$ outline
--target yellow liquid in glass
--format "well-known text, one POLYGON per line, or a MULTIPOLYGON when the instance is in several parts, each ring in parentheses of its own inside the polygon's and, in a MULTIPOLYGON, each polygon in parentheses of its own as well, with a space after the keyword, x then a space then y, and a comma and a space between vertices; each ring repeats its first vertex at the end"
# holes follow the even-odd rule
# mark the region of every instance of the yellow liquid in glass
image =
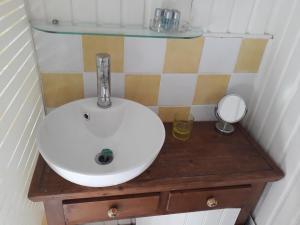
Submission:
POLYGON ((189 139, 191 135, 192 125, 192 123, 188 121, 175 121, 174 120, 173 125, 172 133, 174 137, 180 140, 185 141, 189 139))

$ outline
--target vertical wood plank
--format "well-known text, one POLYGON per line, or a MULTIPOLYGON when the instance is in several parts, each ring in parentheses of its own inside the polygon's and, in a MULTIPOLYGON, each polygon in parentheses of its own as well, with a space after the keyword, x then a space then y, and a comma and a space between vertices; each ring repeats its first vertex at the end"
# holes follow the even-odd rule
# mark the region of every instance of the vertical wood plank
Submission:
POLYGON ((212 16, 210 20, 209 31, 216 32, 227 32, 228 25, 230 21, 234 0, 215 0, 215 2, 214 7, 212 12, 212 16))
POLYGON ((45 202, 44 201, 44 206, 46 213, 47 221, 48 225, 65 225, 64 213, 63 212, 62 201, 58 200, 50 200, 45 202))
POLYGON ((249 23, 248 32, 251 33, 261 34, 265 33, 265 32, 269 17, 271 14, 274 5, 274 0, 255 0, 257 1, 251 17, 249 23))
POLYGON ((122 10, 121 14, 122 22, 124 26, 143 26, 144 16, 144 1, 142 0, 122 0, 122 10))
POLYGON ((271 100, 269 105, 268 112, 273 112, 266 118, 265 125, 262 129, 261 133, 261 137, 262 143, 266 143, 267 148, 271 151, 277 161, 281 161, 282 157, 286 152, 291 138, 295 135, 299 125, 299 121, 300 117, 298 115, 297 104, 293 105, 297 102, 300 95, 300 90, 298 89, 300 82, 300 69, 298 65, 298 59, 300 56, 300 41, 298 41, 298 44, 293 48, 294 52, 293 56, 286 69, 282 75, 284 78, 277 89, 280 90, 276 92, 271 100), (289 89, 289 92, 282 96, 279 91, 284 89, 289 89), (287 141, 285 142, 280 141, 283 137, 287 141), (281 110, 273 110, 278 108, 281 108, 281 110), (299 75, 295 76, 295 71, 299 75), (274 123, 275 120, 278 123, 274 123))
POLYGON ((26 2, 27 7, 26 7, 28 11, 30 19, 35 20, 42 20, 46 21, 48 18, 48 17, 45 5, 45 0, 26 0, 25 4, 26 2))
POLYGON ((74 13, 73 0, 69 0, 70 8, 70 17, 71 19, 70 20, 72 25, 74 25, 74 13))
POLYGON ((250 18, 251 12, 252 7, 254 3, 254 0, 249 0, 245 1, 241 0, 236 0, 232 14, 231 20, 230 22, 228 31, 232 33, 245 33, 247 29, 248 22, 250 18))
POLYGON ((96 5, 96 1, 89 1, 87 4, 86 0, 72 0, 73 2, 73 11, 74 23, 94 23, 97 21, 96 16, 96 9, 95 11, 96 5))
POLYGON ((213 6, 214 0, 194 0, 192 14, 192 19, 191 23, 193 27, 201 27, 205 30, 207 30, 208 27, 210 22, 210 14, 212 10, 213 6))
POLYGON ((282 206, 285 201, 288 197, 291 190, 297 181, 300 173, 300 166, 299 162, 300 154, 299 150, 300 140, 299 136, 300 132, 300 129, 298 129, 297 135, 293 138, 290 144, 288 153, 281 163, 281 164, 285 164, 285 170, 286 176, 279 182, 273 184, 269 184, 267 190, 265 190, 263 197, 260 201, 257 208, 255 210, 254 214, 259 224, 271 224, 271 222, 276 215, 281 213, 282 206))
POLYGON ((98 11, 98 15, 97 19, 98 19, 97 23, 103 25, 112 25, 117 26, 115 25, 120 25, 121 19, 121 13, 120 15, 121 7, 121 0, 108 0, 110 1, 102 0, 95 0, 99 3, 97 3, 98 11))
POLYGON ((153 18, 154 14, 156 8, 161 8, 162 6, 162 1, 164 0, 144 0, 144 27, 147 28, 148 28, 150 24, 150 20, 153 18))
MULTIPOLYGON (((3 163, 0 164, 0 198, 1 202, 0 211, 0 223, 6 225, 25 224, 40 225, 43 214, 41 204, 30 202, 27 197, 28 188, 34 167, 37 153, 37 149, 35 144, 36 136, 34 131, 35 124, 39 124, 41 111, 42 103, 39 99, 41 94, 38 84, 38 72, 36 69, 36 61, 33 55, 34 49, 32 45, 32 37, 30 31, 30 26, 28 23, 23 0, 11 0, 9 1, 0 1, 0 71, 0 103, 0 159, 3 163), (8 164, 11 158, 14 162, 13 166, 8 164)), ((36 18, 43 19, 43 6, 41 0, 32 5, 31 9, 36 12, 41 9, 41 11, 36 18)))
POLYGON ((144 28, 149 28, 150 22, 150 18, 151 20, 154 14, 151 9, 151 0, 144 0, 144 13, 143 24, 144 28))
MULTIPOLYGON (((295 41, 298 37, 299 33, 299 27, 298 22, 300 18, 300 13, 292 13, 300 11, 300 3, 298 0, 297 3, 290 14, 286 15, 287 26, 283 26, 285 27, 276 31, 284 34, 282 35, 278 34, 278 41, 274 43, 276 47, 272 48, 273 52, 269 57, 271 57, 271 61, 268 62, 268 69, 264 71, 265 77, 268 77, 270 79, 265 80, 260 87, 259 96, 254 96, 257 100, 252 114, 249 123, 251 130, 255 130, 255 136, 259 138, 260 134, 265 122, 265 118, 269 115, 266 114, 270 105, 270 101, 273 97, 275 92, 278 92, 278 87, 283 78, 282 72, 285 68, 292 55, 293 51, 293 47, 295 47, 295 41), (255 118, 263 118, 261 120, 255 118)), ((273 121, 277 123, 279 121, 273 121)))
POLYGON ((72 20, 71 6, 70 1, 55 0, 47 1, 45 0, 45 3, 49 21, 47 22, 51 22, 54 19, 58 19, 58 20, 66 22, 71 22, 72 20))
MULTIPOLYGON (((57 19, 63 22, 72 22, 72 15, 74 12, 74 20, 75 24, 86 23, 90 23, 112 25, 123 25, 148 27, 152 16, 156 7, 163 7, 170 2, 164 2, 161 0, 112 0, 108 1, 102 0, 89 1, 87 5, 85 0, 71 0, 67 1, 53 0, 49 1, 43 0, 28 0, 31 18, 35 20, 48 20, 50 23, 52 19, 57 19), (95 8, 99 9, 99 18, 97 16, 95 8)), ((251 33, 264 33, 270 17, 272 13, 272 0, 251 0, 247 1, 239 0, 194 0, 193 5, 193 10, 191 14, 191 24, 195 27, 201 27, 212 32, 222 32, 245 33, 248 25, 247 31, 251 33), (252 12, 253 1, 258 2, 252 12)), ((185 1, 172 1, 172 5, 182 5, 186 5, 185 1)), ((187 13, 182 12, 184 18, 187 13)), ((186 10, 181 7, 184 12, 186 10)))
MULTIPOLYGON (((275 214, 269 222, 268 224, 270 225, 274 225, 289 224, 294 223, 293 220, 297 220, 297 214, 299 214, 299 207, 300 191, 299 193, 300 185, 300 179, 295 179, 294 185, 290 188, 289 192, 285 199, 281 203, 280 211, 276 211, 279 212, 275 214)), ((299 172, 296 177, 300 177, 300 173, 299 172)))
MULTIPOLYGON (((276 61, 279 55, 281 47, 284 42, 284 39, 287 34, 288 30, 288 24, 290 24, 295 12, 296 5, 298 1, 296 0, 288 0, 279 2, 275 8, 280 9, 276 12, 276 16, 271 19, 273 19, 269 24, 268 31, 276 34, 276 38, 271 42, 271 46, 266 49, 266 53, 261 66, 260 73, 265 75, 259 77, 256 88, 257 90, 254 94, 253 98, 249 107, 249 115, 246 119, 246 124, 249 129, 255 129, 252 127, 256 126, 256 121, 254 120, 257 116, 258 111, 264 96, 264 92, 266 87, 269 83, 270 78, 274 76, 274 73, 271 73, 272 68, 279 63, 276 61)), ((286 58, 284 57, 281 52, 280 57, 286 58)), ((257 137, 255 132, 253 136, 257 137)))

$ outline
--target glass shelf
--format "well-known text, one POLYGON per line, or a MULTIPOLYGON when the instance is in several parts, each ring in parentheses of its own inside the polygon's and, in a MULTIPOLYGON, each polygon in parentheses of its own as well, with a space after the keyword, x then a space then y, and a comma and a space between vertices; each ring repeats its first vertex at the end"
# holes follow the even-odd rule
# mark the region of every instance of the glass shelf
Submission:
POLYGON ((147 28, 135 26, 128 26, 124 27, 116 26, 98 26, 94 24, 75 24, 67 23, 53 24, 45 22, 31 21, 32 27, 37 30, 51 33, 68 34, 78 34, 97 35, 118 36, 137 37, 160 38, 170 38, 185 39, 189 39, 199 37, 203 35, 203 30, 200 28, 190 28, 187 32, 165 33, 161 33, 152 31, 147 28))

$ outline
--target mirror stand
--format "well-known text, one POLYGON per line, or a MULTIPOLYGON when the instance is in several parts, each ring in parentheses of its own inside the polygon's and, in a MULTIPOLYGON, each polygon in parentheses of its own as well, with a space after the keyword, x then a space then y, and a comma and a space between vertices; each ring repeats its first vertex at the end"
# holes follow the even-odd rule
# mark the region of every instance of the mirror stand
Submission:
POLYGON ((215 126, 216 126, 216 129, 222 133, 227 134, 229 134, 233 133, 235 129, 233 125, 227 122, 221 120, 217 122, 215 126))

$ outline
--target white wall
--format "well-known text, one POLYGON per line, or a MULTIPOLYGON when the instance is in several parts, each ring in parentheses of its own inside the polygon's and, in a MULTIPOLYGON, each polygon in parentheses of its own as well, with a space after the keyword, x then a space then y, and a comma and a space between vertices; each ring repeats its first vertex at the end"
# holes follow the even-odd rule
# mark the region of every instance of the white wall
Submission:
POLYGON ((285 178, 278 182, 268 185, 254 213, 254 219, 258 225, 300 225, 300 151, 300 75, 300 1, 296 0, 279 0, 275 6, 277 16, 272 19, 268 29, 275 34, 275 38, 270 44, 266 53, 256 91, 249 108, 250 112, 246 124, 249 129, 255 137, 266 150, 275 160, 285 172, 285 178))
POLYGON ((27 193, 33 170, 37 157, 37 152, 35 140, 36 129, 38 124, 44 115, 39 84, 38 74, 30 30, 25 13, 23 0, 2 0, 0 3, 0 204, 0 225, 40 225, 43 212, 42 205, 31 202, 27 198, 27 193))

